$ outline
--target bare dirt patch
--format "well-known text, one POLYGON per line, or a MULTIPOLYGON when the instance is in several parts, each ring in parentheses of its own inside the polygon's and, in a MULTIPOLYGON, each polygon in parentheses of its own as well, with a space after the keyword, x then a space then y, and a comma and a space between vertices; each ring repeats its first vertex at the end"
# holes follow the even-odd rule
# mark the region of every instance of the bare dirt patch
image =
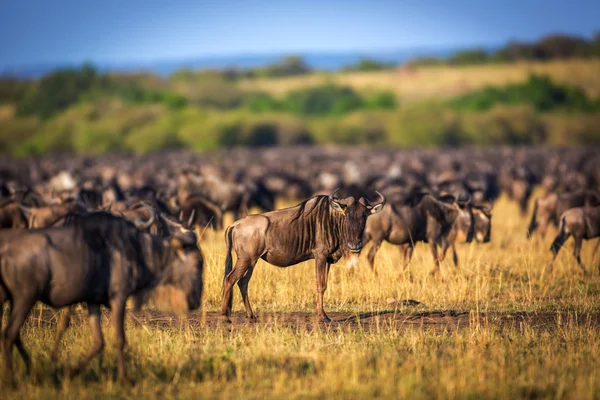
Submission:
MULTIPOLYGON (((556 330, 560 321, 567 321, 571 324, 582 325, 589 325, 600 328, 600 314, 586 314, 577 318, 572 318, 566 315, 553 312, 539 313, 516 312, 512 313, 477 313, 473 311, 455 310, 431 311, 412 311, 390 309, 381 311, 357 313, 349 312, 333 312, 327 313, 332 321, 328 323, 319 322, 314 312, 271 312, 259 313, 255 320, 248 319, 243 312, 233 313, 230 324, 217 312, 192 312, 187 319, 153 310, 143 310, 136 313, 130 312, 127 316, 128 323, 138 326, 142 325, 157 329, 176 329, 188 325, 192 329, 204 329, 211 330, 254 329, 258 326, 265 328, 285 328, 295 331, 329 330, 338 331, 356 331, 397 330, 418 328, 440 332, 450 332, 475 326, 484 326, 501 328, 516 328, 527 326, 536 329, 556 330)), ((42 327, 54 326, 58 320, 57 312, 47 308, 41 310, 33 310, 26 325, 42 327)), ((79 310, 73 316, 72 325, 76 326, 87 323, 85 310, 79 310)), ((110 323, 110 310, 104 310, 103 324, 110 323)))

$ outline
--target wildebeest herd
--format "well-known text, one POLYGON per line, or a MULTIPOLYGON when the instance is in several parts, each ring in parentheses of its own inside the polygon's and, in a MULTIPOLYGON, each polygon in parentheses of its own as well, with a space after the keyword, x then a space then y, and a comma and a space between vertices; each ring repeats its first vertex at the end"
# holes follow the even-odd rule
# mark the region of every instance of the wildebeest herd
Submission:
POLYGON ((429 244, 433 258, 432 273, 437 273, 448 250, 452 250, 454 264, 458 266, 457 244, 467 242, 488 243, 492 238, 493 204, 502 193, 516 203, 524 216, 535 186, 541 186, 546 193, 536 199, 529 226, 523 226, 523 235, 544 235, 551 224, 559 229, 551 247, 553 261, 565 241, 573 235, 575 259, 585 272, 580 256, 582 241, 600 236, 600 153, 594 149, 543 149, 519 148, 424 150, 369 150, 362 148, 282 148, 265 150, 232 150, 199 155, 185 152, 157 154, 137 158, 111 155, 95 157, 58 156, 0 162, 0 318, 7 302, 11 310, 1 335, 5 379, 12 381, 12 348, 16 347, 29 371, 30 361, 19 333, 32 307, 39 301, 63 311, 53 354, 68 323, 73 304, 86 304, 94 342, 91 352, 68 374, 74 374, 103 350, 104 342, 100 325, 100 306, 110 307, 116 334, 119 380, 126 380, 124 354, 125 334, 123 325, 127 299, 133 298, 135 310, 149 300, 162 301, 181 314, 199 307, 203 293, 203 257, 200 247, 205 229, 224 229, 224 217, 230 213, 235 221, 224 232, 227 250, 222 294, 221 313, 229 319, 234 284, 238 284, 248 318, 255 318, 248 295, 248 285, 258 259, 283 268, 314 258, 316 267, 317 313, 321 322, 330 320, 322 307, 330 266, 346 255, 353 266, 364 247, 371 242, 366 260, 376 274, 376 254, 383 241, 399 246, 406 269, 418 241, 429 244), (275 211, 276 202, 288 202, 302 200, 299 205, 275 211))

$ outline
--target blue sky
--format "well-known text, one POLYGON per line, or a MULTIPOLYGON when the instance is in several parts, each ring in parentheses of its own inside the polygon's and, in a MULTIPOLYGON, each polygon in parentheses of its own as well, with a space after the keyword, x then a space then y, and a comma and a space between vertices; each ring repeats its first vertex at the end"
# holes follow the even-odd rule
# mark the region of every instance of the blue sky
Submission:
POLYGON ((512 0, 506 1, 427 0, 363 1, 291 0, 267 1, 239 0, 204 1, 104 0, 1 0, 0 5, 0 65, 22 65, 51 62, 73 63, 87 61, 106 62, 149 61, 220 55, 315 51, 373 51, 390 49, 438 46, 468 46, 478 44, 499 44, 511 39, 533 40, 553 31, 590 36, 600 28, 600 1, 577 0, 565 1, 512 0))

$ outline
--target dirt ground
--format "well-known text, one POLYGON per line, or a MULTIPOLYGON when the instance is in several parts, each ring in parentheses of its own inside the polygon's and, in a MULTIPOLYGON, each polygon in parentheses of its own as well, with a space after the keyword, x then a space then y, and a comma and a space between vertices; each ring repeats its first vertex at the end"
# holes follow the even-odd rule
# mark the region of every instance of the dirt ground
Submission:
MULTIPOLYGON (((440 332, 450 332, 476 325, 501 328, 519 328, 525 325, 535 329, 556 330, 559 319, 581 325, 590 325, 600 328, 600 314, 587 314, 579 318, 567 318, 566 314, 548 313, 527 313, 523 312, 507 313, 478 313, 474 311, 455 310, 429 311, 407 310, 405 306, 400 310, 390 307, 390 309, 374 312, 353 313, 349 312, 329 312, 330 323, 319 322, 314 312, 278 312, 258 313, 255 320, 248 320, 243 312, 232 313, 231 323, 225 321, 218 312, 197 312, 189 314, 187 321, 191 329, 225 330, 240 329, 255 329, 257 325, 267 328, 272 327, 287 328, 294 331, 332 330, 337 331, 360 330, 364 331, 418 328, 440 332)), ((135 313, 130 312, 126 315, 128 323, 159 329, 179 328, 185 326, 186 320, 177 316, 163 313, 153 310, 143 310, 135 313)), ((54 309, 33 309, 26 325, 42 327, 53 327, 58 322, 58 314, 54 309)), ((79 309, 73 316, 72 324, 76 326, 87 323, 85 310, 79 309)), ((104 310, 103 324, 110 324, 110 311, 104 310)))

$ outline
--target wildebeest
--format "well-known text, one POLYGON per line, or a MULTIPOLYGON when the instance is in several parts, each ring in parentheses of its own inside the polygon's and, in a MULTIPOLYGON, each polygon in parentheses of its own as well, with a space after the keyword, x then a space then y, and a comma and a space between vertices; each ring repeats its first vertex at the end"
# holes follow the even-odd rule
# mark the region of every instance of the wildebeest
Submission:
POLYGON ((364 197, 357 200, 353 197, 337 199, 334 191, 327 196, 315 196, 294 207, 245 217, 228 227, 225 233, 227 249, 224 277, 221 313, 228 319, 231 311, 233 286, 237 281, 244 303, 247 317, 254 318, 248 295, 248 284, 256 263, 259 258, 279 267, 287 267, 311 259, 315 259, 318 298, 316 310, 321 321, 330 321, 323 309, 323 295, 326 289, 330 265, 337 262, 347 250, 351 252, 360 252, 363 245, 363 232, 369 216, 382 210, 385 204, 385 197, 378 193, 381 198, 380 202, 374 204, 364 197), (236 252, 237 260, 232 271, 232 251, 236 252))
POLYGON ((448 249, 451 248, 453 256, 453 262, 456 267, 459 263, 456 251, 456 244, 469 243, 474 239, 480 243, 486 243, 490 242, 491 236, 491 212, 488 206, 471 204, 470 201, 465 203, 461 202, 457 203, 459 213, 452 225, 452 227, 448 233, 441 238, 442 251, 440 260, 443 260, 448 249))
POLYGON ((56 308, 66 307, 77 303, 86 303, 94 341, 93 349, 72 372, 78 372, 94 357, 102 352, 104 345, 100 324, 100 306, 103 305, 112 309, 112 318, 115 329, 118 360, 118 377, 121 382, 125 380, 124 348, 125 344, 124 320, 125 304, 129 296, 142 297, 154 289, 167 287, 173 290, 189 310, 199 308, 202 291, 202 278, 203 262, 202 255, 196 245, 190 246, 175 239, 168 241, 143 233, 131 222, 104 212, 97 212, 89 214, 73 215, 73 221, 66 222, 67 226, 29 231, 22 231, 16 238, 0 245, 0 291, 10 303, 11 309, 7 325, 2 334, 2 346, 6 379, 13 381, 12 362, 12 345, 18 348, 29 372, 30 362, 21 342, 20 330, 32 306, 39 301, 56 308))
POLYGON ((71 199, 61 204, 54 204, 36 208, 30 208, 22 206, 19 206, 28 220, 28 228, 43 228, 51 225, 71 212, 85 211, 86 207, 82 203, 75 199, 71 199))
POLYGON ((588 206, 596 204, 600 201, 600 194, 594 191, 585 190, 581 191, 562 193, 551 192, 535 200, 534 208, 527 233, 529 239, 538 228, 540 235, 544 237, 548 227, 551 224, 558 226, 560 216, 567 210, 571 208, 588 206))
POLYGON ((553 254, 552 261, 549 269, 552 270, 553 264, 562 246, 567 239, 572 236, 574 240, 573 256, 575 257, 580 268, 585 274, 586 270, 581 260, 580 254, 583 240, 588 240, 593 238, 600 237, 600 203, 592 207, 580 207, 572 208, 566 211, 560 216, 560 220, 558 232, 551 246, 551 250, 553 254))
POLYGON ((28 228, 28 222, 27 218, 24 213, 16 202, 9 198, 1 201, 0 204, 0 229, 11 229, 28 228))
MULTIPOLYGON (((379 248, 384 241, 400 246, 404 259, 404 270, 409 265, 415 244, 420 241, 429 243, 435 264, 432 274, 439 271, 440 259, 437 248, 438 244, 450 233, 454 222, 460 214, 460 208, 455 204, 447 204, 435 198, 431 194, 414 194, 403 204, 394 205, 390 204, 379 214, 368 220, 364 234, 365 238, 364 243, 372 241, 372 245, 367 255, 370 266, 375 272, 375 257, 379 248)), ((455 228, 454 236, 459 235, 469 236, 472 229, 471 216, 467 215, 466 225, 455 228)))

